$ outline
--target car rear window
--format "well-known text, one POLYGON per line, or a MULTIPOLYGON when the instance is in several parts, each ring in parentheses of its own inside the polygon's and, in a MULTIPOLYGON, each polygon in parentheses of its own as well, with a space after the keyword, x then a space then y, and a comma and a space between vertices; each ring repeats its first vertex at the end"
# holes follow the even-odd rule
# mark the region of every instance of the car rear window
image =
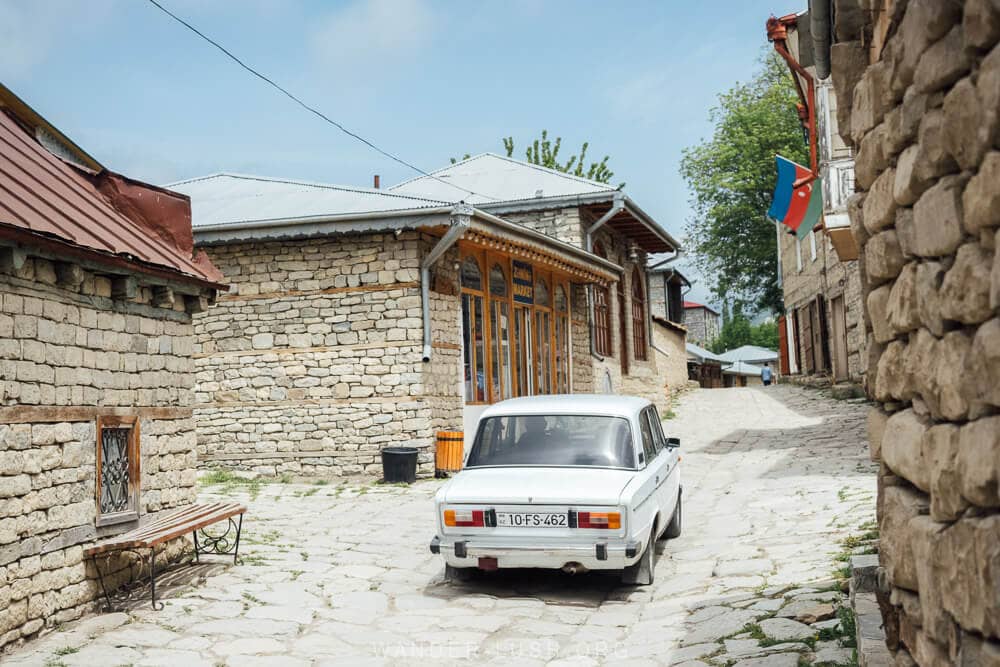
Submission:
POLYGON ((482 421, 466 466, 576 466, 635 469, 631 430, 628 420, 619 417, 584 415, 527 415, 489 417, 482 421))

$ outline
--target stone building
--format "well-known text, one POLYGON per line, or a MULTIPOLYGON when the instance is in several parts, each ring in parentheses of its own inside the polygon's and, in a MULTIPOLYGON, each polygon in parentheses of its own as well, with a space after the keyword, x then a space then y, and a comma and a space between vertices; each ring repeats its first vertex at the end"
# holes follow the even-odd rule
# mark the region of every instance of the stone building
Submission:
POLYGON ((191 410, 194 365, 192 315, 214 301, 221 277, 203 255, 193 257, 189 202, 183 196, 109 172, 6 88, 0 86, 0 339, 0 648, 82 615, 99 592, 92 564, 83 562, 83 547, 96 539, 130 530, 161 512, 195 500, 195 426, 191 410))
POLYGON ((625 195, 606 185, 494 155, 481 155, 383 191, 223 174, 173 184, 192 199, 196 241, 222 270, 233 291, 196 319, 196 388, 200 459, 205 465, 249 468, 270 473, 379 474, 379 452, 386 445, 410 445, 420 449, 420 472, 431 473, 435 435, 438 430, 464 430, 470 439, 475 421, 488 404, 508 397, 541 393, 616 392, 645 395, 665 406, 668 391, 651 350, 646 254, 677 251, 678 244, 625 195))
POLYGON ((859 248, 866 308, 868 392, 877 403, 869 421, 872 456, 880 462, 878 502, 880 557, 886 586, 880 594, 888 644, 899 665, 996 665, 1000 659, 1000 281, 1000 45, 1000 5, 991 0, 899 0, 876 3, 834 0, 833 46, 827 54, 839 100, 840 135, 856 148, 856 180, 860 193, 851 200, 851 226, 859 248))
POLYGON ((687 328, 689 341, 701 346, 706 346, 718 337, 720 332, 720 314, 710 307, 693 301, 683 301, 683 325, 687 328))
POLYGON ((785 227, 778 225, 779 255, 785 311, 779 329, 783 342, 782 372, 786 374, 825 375, 836 381, 860 381, 864 373, 865 340, 858 249, 850 233, 847 201, 854 188, 854 160, 852 148, 839 135, 837 96, 831 79, 817 77, 812 35, 809 30, 810 12, 778 18, 786 33, 788 53, 813 77, 812 85, 803 75, 792 70, 798 86, 814 110, 818 169, 822 179, 824 208, 822 222, 802 240, 785 227))
POLYGON ((669 395, 673 395, 687 388, 689 380, 685 347, 687 340, 687 328, 682 324, 684 316, 683 293, 691 288, 691 283, 672 263, 674 258, 653 263, 649 268, 648 273, 651 318, 653 336, 651 345, 656 361, 658 370, 669 395))

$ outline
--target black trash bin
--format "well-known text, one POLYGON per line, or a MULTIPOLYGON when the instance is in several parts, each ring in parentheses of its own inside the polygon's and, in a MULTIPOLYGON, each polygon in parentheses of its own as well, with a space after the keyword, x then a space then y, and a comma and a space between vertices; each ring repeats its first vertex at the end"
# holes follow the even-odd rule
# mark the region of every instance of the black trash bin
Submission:
POLYGON ((381 452, 384 482, 389 483, 401 482, 406 483, 415 483, 418 449, 409 447, 386 447, 381 452))

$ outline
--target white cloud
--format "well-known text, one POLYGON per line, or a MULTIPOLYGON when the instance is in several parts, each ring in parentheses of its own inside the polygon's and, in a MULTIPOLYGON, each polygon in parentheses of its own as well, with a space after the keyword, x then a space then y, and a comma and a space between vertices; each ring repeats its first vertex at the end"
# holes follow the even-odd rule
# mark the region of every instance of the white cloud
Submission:
POLYGON ((383 68, 403 64, 413 58, 431 39, 438 29, 439 23, 425 0, 358 0, 352 4, 321 19, 311 36, 311 47, 324 65, 339 67, 338 75, 378 75, 383 68))

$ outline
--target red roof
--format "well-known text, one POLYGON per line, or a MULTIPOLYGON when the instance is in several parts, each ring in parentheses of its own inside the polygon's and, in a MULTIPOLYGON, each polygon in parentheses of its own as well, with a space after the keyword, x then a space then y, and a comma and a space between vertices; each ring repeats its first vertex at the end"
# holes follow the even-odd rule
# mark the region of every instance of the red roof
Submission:
POLYGON ((139 271, 182 274, 173 278, 218 286, 223 276, 203 254, 194 258, 190 219, 190 203, 185 196, 131 180, 104 170, 93 177, 51 154, 5 110, 0 109, 0 236, 25 240, 26 232, 43 240, 54 240, 76 246, 94 259, 129 265, 139 271))
POLYGON ((686 309, 692 309, 703 308, 715 314, 719 314, 714 309, 706 305, 691 301, 684 301, 682 306, 686 309))

